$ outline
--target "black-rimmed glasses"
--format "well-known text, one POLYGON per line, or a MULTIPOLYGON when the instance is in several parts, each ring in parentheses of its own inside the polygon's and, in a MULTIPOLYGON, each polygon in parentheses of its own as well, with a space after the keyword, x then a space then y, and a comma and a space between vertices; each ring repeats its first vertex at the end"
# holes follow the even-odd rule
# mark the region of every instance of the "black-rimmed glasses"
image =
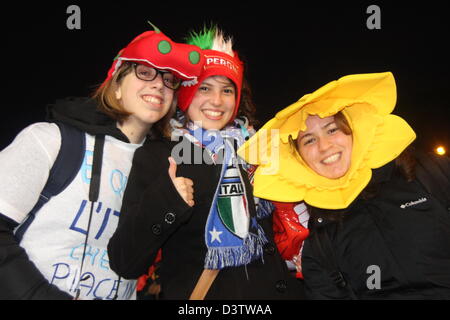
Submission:
POLYGON ((132 63, 137 78, 144 81, 151 81, 155 80, 159 73, 163 80, 163 84, 168 88, 175 90, 179 88, 182 80, 178 78, 172 73, 168 71, 160 70, 142 64, 136 63, 132 63))

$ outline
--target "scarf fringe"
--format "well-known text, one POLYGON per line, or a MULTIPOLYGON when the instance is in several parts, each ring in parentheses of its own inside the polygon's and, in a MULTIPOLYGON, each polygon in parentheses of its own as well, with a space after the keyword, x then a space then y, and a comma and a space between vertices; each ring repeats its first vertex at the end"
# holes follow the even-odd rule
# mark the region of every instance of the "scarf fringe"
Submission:
POLYGON ((263 259, 263 247, 268 241, 266 236, 261 226, 258 225, 257 230, 257 235, 250 232, 244 241, 243 246, 235 247, 221 247, 209 248, 205 258, 205 269, 222 269, 228 267, 235 267, 249 264, 251 262, 259 258, 263 259))
MULTIPOLYGON (((246 265, 259 258, 263 261, 264 245, 269 242, 261 226, 256 221, 250 229, 246 238, 240 241, 241 245, 229 246, 224 242, 221 247, 209 246, 206 240, 206 244, 208 248, 205 258, 204 265, 205 269, 222 269, 228 267, 236 267, 246 265)), ((220 178, 221 182, 229 163, 237 164, 233 161, 238 161, 234 148, 236 142, 238 147, 245 142, 245 137, 249 137, 253 133, 252 128, 247 128, 248 121, 242 123, 237 123, 217 132, 213 133, 222 139, 222 143, 212 143, 206 144, 204 143, 211 140, 207 131, 191 122, 184 128, 177 128, 175 136, 179 135, 183 135, 194 144, 201 146, 210 152, 212 158, 214 159, 223 151, 223 167, 220 178), (208 138, 203 141, 204 137, 208 138)), ((208 220, 205 229, 205 239, 207 239, 207 231, 209 227, 215 224, 209 220, 218 215, 215 207, 218 195, 216 190, 214 201, 210 210, 208 220)), ((268 202, 268 204, 264 204, 261 213, 256 212, 256 220, 270 216, 273 209, 265 208, 272 203, 268 202)), ((176 128, 179 123, 172 120, 171 125, 176 128)), ((248 165, 245 163, 237 163, 243 165, 248 165)), ((228 232, 222 228, 223 232, 228 232)))

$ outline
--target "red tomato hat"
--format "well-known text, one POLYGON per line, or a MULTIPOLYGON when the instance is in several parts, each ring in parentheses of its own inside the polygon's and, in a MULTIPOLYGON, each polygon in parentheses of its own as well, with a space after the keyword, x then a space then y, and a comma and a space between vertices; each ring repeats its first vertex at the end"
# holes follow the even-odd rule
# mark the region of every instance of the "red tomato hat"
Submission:
POLYGON ((200 49, 196 46, 187 44, 177 43, 173 41, 162 33, 160 30, 156 29, 156 31, 148 31, 141 34, 134 39, 126 48, 122 49, 114 60, 107 77, 103 85, 112 78, 124 61, 133 61, 153 67, 160 70, 167 70, 173 73, 188 84, 192 85, 198 82, 198 78, 202 72, 205 59, 200 49))

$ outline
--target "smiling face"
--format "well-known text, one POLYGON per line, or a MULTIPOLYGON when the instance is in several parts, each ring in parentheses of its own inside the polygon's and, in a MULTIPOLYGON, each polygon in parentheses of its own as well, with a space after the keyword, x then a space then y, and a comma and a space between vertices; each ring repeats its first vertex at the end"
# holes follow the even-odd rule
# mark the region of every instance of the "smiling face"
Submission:
POLYGON ((198 89, 187 111, 187 115, 191 121, 199 123, 202 128, 209 130, 219 130, 225 127, 231 120, 236 104, 236 90, 233 82, 226 77, 222 76, 213 76, 204 80, 198 89))
POLYGON ((173 102, 174 94, 174 90, 168 88, 164 86, 161 74, 158 74, 154 80, 150 81, 144 81, 136 77, 135 72, 130 72, 123 78, 115 91, 115 97, 121 104, 126 112, 132 114, 124 120, 121 126, 122 131, 128 132, 133 131, 137 135, 145 135, 153 124, 162 119, 168 112, 173 102))
POLYGON ((306 121, 307 131, 300 131, 297 140, 297 148, 302 158, 311 169, 321 176, 331 179, 337 179, 345 175, 350 168, 352 149, 352 135, 344 133, 342 129, 336 122, 334 116, 323 118, 311 114, 306 121))

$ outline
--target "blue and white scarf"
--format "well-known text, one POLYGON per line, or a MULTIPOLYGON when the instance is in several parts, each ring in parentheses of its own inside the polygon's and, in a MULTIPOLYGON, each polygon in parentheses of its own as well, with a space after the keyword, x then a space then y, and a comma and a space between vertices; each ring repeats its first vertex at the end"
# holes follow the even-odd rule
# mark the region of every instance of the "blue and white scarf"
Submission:
MULTIPOLYGON (((239 166, 247 168, 247 164, 240 159, 240 164, 236 155, 235 149, 245 142, 245 138, 248 134, 246 128, 238 121, 233 126, 229 126, 219 131, 208 131, 192 123, 187 124, 187 129, 182 129, 184 136, 193 143, 205 148, 209 153, 214 162, 223 161, 220 178, 210 210, 205 228, 205 243, 208 249, 205 259, 205 269, 220 269, 245 265, 263 256, 263 247, 268 241, 262 228, 258 223, 257 218, 264 218, 271 213, 266 206, 257 206, 256 216, 251 216, 251 209, 247 200, 247 194, 239 166)), ((255 199, 256 204, 259 199, 255 199)))

